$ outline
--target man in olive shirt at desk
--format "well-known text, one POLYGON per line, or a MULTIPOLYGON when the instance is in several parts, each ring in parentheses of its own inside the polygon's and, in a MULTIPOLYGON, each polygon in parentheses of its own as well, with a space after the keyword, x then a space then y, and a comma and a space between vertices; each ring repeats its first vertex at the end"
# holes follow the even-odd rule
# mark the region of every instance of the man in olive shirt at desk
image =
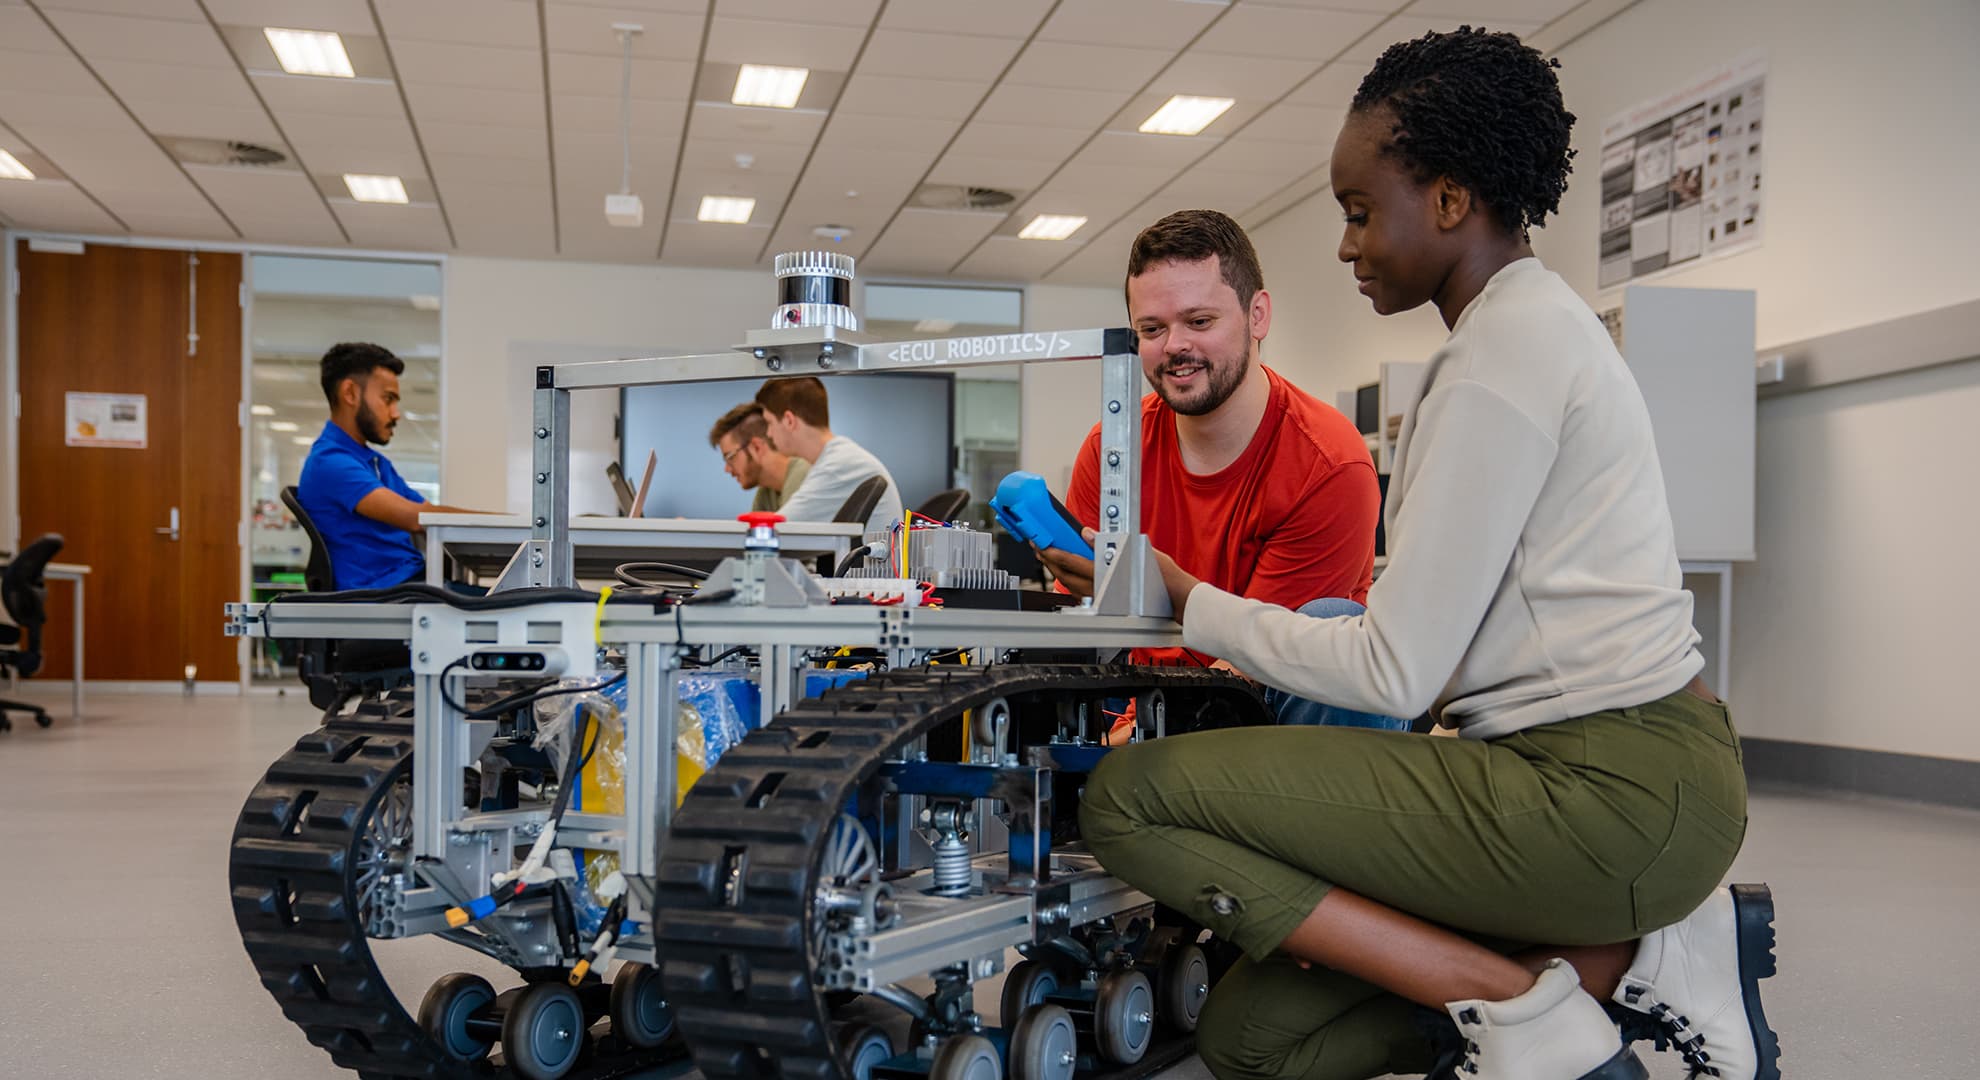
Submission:
POLYGON ((753 401, 738 405, 723 415, 710 431, 709 442, 722 456, 725 471, 744 489, 756 491, 750 511, 761 512, 778 511, 795 494, 808 472, 811 464, 803 459, 777 450, 771 446, 768 437, 768 424, 759 405, 753 401))

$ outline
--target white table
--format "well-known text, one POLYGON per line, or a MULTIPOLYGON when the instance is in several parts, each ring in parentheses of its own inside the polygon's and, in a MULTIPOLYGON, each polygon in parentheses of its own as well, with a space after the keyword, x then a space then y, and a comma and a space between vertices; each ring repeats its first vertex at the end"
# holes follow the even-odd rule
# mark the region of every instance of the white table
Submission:
MULTIPOLYGON (((570 533, 574 562, 599 564, 651 560, 711 563, 740 553, 746 526, 734 519, 633 518, 579 516, 572 519, 570 533)), ((499 573, 518 547, 532 538, 527 515, 428 513, 419 516, 426 539, 426 583, 443 585, 446 555, 478 575, 499 573)), ((783 556, 801 558, 824 556, 841 559, 863 538, 864 523, 790 522, 776 526, 783 556)))
MULTIPOLYGON (((73 646, 72 717, 81 720, 83 705, 84 664, 84 579, 92 571, 89 565, 50 562, 44 569, 44 579, 65 580, 74 582, 72 639, 73 646)), ((7 564, 0 561, 0 570, 7 564)))

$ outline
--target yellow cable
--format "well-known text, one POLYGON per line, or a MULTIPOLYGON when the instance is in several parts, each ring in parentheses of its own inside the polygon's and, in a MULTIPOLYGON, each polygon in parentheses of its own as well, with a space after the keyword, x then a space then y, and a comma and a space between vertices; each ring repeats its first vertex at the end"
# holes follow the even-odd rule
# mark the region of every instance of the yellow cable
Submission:
POLYGON ((594 621, 594 636, 596 644, 602 645, 602 621, 606 603, 614 590, 611 586, 603 586, 596 605, 594 621))

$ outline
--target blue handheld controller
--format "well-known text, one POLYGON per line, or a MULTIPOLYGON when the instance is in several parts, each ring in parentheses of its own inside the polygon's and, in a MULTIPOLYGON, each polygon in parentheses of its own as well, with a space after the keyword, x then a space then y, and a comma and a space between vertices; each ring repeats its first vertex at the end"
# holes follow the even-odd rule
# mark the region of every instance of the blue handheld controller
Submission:
POLYGON ((999 484, 990 504, 1000 523, 1015 536, 1041 549, 1055 548, 1090 559, 1094 557, 1093 548, 1083 538, 1080 523, 1049 490, 1044 479, 1036 474, 1018 470, 1006 476, 999 484))

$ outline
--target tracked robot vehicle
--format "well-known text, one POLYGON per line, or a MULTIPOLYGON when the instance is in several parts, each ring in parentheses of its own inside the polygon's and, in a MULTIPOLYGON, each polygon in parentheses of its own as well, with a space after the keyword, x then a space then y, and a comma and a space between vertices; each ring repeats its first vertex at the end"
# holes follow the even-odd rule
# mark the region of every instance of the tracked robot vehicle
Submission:
POLYGON ((1254 688, 1215 671, 1122 666, 1127 650, 1181 643, 1138 519, 1139 369, 1131 331, 1099 330, 877 343, 861 339, 848 306, 852 261, 835 254, 779 257, 782 307, 735 352, 540 367, 535 384, 531 533, 485 599, 419 586, 228 605, 229 634, 305 640, 323 725, 275 762, 243 807, 230 852, 231 901, 251 962, 288 1017, 339 1064, 367 1077, 561 1077, 629 1074, 690 1055, 705 1076, 794 1080, 1072 1080, 1146 1067, 1184 1045, 1216 970, 1217 943, 1106 873, 1078 846, 1077 796, 1129 701, 1135 739, 1266 721, 1254 688), (624 575, 616 592, 576 588, 569 512, 569 394, 578 390, 793 374, 838 375, 1093 358, 1102 361, 1102 519, 1095 600, 1040 611, 989 563, 988 534, 938 523, 879 532, 833 567, 780 557, 775 519, 748 521, 740 554, 689 586, 624 575), (370 942, 435 934, 513 968, 521 985, 501 991, 473 973, 442 977, 410 1011, 385 982, 370 942), (996 1016, 975 1009, 973 984, 1006 975, 996 1016), (912 1017, 904 1039, 869 1021, 891 1007, 912 1017))

